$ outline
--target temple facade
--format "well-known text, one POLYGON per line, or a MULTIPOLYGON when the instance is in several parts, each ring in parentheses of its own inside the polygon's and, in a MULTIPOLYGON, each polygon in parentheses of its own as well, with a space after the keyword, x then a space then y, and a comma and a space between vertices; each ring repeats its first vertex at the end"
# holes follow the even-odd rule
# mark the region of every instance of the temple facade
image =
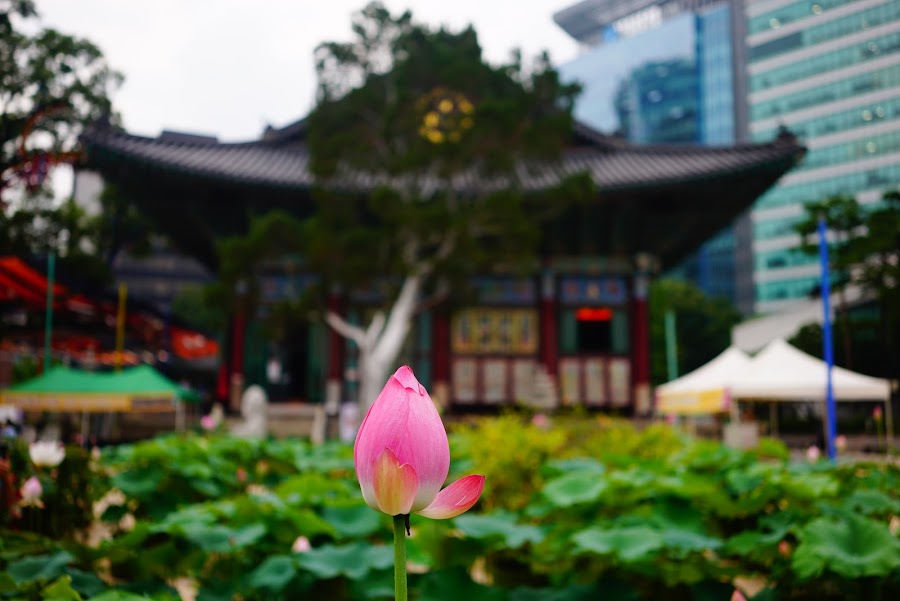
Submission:
MULTIPOLYGON (((525 191, 546 189, 565 176, 586 172, 596 185, 597 200, 574 209, 548 225, 540 263, 529 276, 485 274, 472 282, 475 293, 470 304, 449 308, 438 305, 418 314, 400 361, 410 364, 438 401, 453 408, 526 403, 538 406, 583 405, 636 414, 650 413, 648 287, 653 274, 673 265, 749 207, 803 156, 804 149, 785 131, 769 142, 709 148, 687 145, 632 145, 577 124, 565 155, 538 176, 523 177, 525 191)), ((279 207, 302 217, 313 212, 306 122, 302 120, 281 129, 268 129, 257 141, 224 144, 209 138, 165 134, 156 138, 139 137, 117 129, 96 126, 82 136, 86 157, 80 169, 98 172, 157 221, 176 246, 216 271, 215 238, 244 232, 250 217, 279 207)), ((355 400, 357 381, 355 347, 321 322, 307 322, 273 341, 262 338, 255 315, 235 315, 228 337, 228 352, 223 354, 221 382, 258 383, 266 386, 272 399, 337 402, 355 400)), ((261 310, 302 294, 318 275, 275 267, 258 275, 262 294, 261 310)), ((364 291, 344 291, 331 294, 328 307, 361 324, 385 300, 364 291)))

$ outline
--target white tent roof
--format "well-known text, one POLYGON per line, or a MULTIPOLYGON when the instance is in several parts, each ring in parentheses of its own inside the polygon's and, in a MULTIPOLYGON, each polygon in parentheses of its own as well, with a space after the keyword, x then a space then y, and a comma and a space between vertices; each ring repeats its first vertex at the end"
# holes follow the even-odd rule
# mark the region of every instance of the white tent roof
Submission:
POLYGON ((751 359, 742 351, 734 347, 730 347, 721 354, 703 366, 677 379, 656 388, 656 409, 662 414, 702 414, 717 413, 727 410, 730 404, 729 387, 734 378, 749 368, 751 359))
MULTIPOLYGON (((775 339, 750 361, 750 365, 731 381, 731 395, 737 399, 765 399, 787 401, 804 401, 824 399, 826 392, 827 366, 825 362, 802 352, 781 339, 775 339)), ((885 400, 889 398, 890 388, 887 380, 860 374, 835 366, 832 371, 834 399, 842 401, 885 400)))
POLYGON ((750 357, 738 348, 731 346, 709 362, 689 373, 656 388, 656 394, 665 395, 677 393, 695 393, 704 391, 729 387, 734 379, 749 368, 751 361, 750 357))

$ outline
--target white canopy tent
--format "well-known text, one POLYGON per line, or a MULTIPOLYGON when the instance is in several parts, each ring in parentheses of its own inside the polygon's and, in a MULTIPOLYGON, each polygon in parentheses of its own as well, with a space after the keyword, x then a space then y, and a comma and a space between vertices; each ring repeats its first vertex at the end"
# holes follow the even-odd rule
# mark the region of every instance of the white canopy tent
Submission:
POLYGON ((735 378, 750 368, 751 359, 746 353, 732 346, 706 364, 689 373, 656 388, 656 406, 658 412, 666 414, 706 414, 727 411, 730 403, 730 387, 735 378))
MULTIPOLYGON (((732 395, 736 398, 781 401, 812 401, 824 399, 826 391, 827 364, 819 359, 802 352, 781 339, 776 339, 770 343, 751 360, 749 368, 736 376, 730 383, 732 395)), ((832 380, 834 399, 840 401, 885 401, 890 398, 890 386, 888 380, 864 375, 836 366, 832 370, 832 380)))
MULTIPOLYGON (((752 359, 735 347, 731 347, 701 368, 661 386, 656 389, 657 412, 684 415, 734 412, 736 401, 789 402, 825 402, 827 382, 827 364, 819 359, 802 352, 779 338, 770 343, 752 359)), ((885 424, 890 447, 893 424, 890 399, 890 384, 888 380, 864 375, 839 367, 832 367, 832 387, 835 400, 841 402, 882 401, 885 408, 885 424)))

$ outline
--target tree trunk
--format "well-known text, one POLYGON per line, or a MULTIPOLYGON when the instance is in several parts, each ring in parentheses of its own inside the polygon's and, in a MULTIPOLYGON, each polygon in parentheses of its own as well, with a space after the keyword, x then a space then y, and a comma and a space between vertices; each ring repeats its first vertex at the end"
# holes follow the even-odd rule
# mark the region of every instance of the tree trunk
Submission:
POLYGON ((411 325, 423 279, 423 275, 408 275, 385 320, 384 314, 378 311, 364 331, 362 327, 347 322, 340 316, 330 311, 326 316, 326 322, 341 335, 354 341, 359 349, 359 396, 360 420, 364 416, 384 386, 391 371, 399 367, 395 365, 411 325))

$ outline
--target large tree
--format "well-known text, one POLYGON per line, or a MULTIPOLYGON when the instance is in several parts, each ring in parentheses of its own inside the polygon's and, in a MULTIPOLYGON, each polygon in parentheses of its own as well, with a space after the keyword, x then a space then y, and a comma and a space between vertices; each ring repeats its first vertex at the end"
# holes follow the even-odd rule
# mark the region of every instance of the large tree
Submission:
POLYGON ((24 184, 32 189, 40 186, 49 167, 56 162, 74 160, 78 131, 82 125, 111 114, 110 92, 121 82, 121 76, 109 67, 98 47, 89 41, 65 34, 51 28, 41 28, 33 0, 0 0, 0 122, 0 191, 16 184, 24 184))
POLYGON ((26 254, 53 251, 88 271, 96 271, 101 262, 92 260, 99 250, 98 241, 102 236, 100 222, 88 216, 72 202, 59 203, 44 186, 45 178, 53 164, 75 161, 78 156, 76 146, 78 133, 85 124, 111 114, 110 92, 121 82, 121 76, 109 67, 100 50, 91 42, 40 26, 34 2, 30 0, 0 0, 0 253, 26 254), (16 188, 22 193, 9 194, 16 188))
POLYGON ((801 238, 800 250, 809 255, 819 255, 818 223, 821 218, 830 234, 827 244, 829 255, 830 286, 838 293, 837 311, 841 318, 842 326, 841 330, 844 356, 847 367, 853 369, 853 359, 850 324, 845 289, 850 280, 850 271, 856 260, 852 255, 850 242, 861 236, 864 214, 855 198, 851 196, 839 195, 806 204, 804 218, 793 227, 801 238))
POLYGON ((879 305, 879 313, 888 366, 886 376, 900 381, 900 191, 893 190, 884 194, 880 203, 867 212, 865 220, 865 235, 854 238, 848 245, 849 258, 856 265, 851 271, 852 281, 875 296, 879 305))
POLYGON ((527 67, 516 53, 507 65, 486 64, 475 31, 470 27, 458 32, 430 29, 414 22, 409 12, 393 17, 381 4, 370 4, 353 17, 353 41, 324 43, 317 49, 318 103, 309 117, 311 166, 317 181, 319 206, 305 256, 329 284, 347 289, 379 290, 386 302, 364 327, 350 323, 343 315, 329 311, 326 320, 336 331, 358 344, 360 359, 360 401, 364 408, 373 401, 402 349, 414 313, 421 303, 443 294, 465 275, 502 266, 515 266, 534 258, 544 218, 570 200, 589 194, 585 176, 561 182, 555 196, 526 194, 519 182, 524 169, 539 168, 559 158, 572 130, 572 109, 578 86, 562 84, 545 53, 527 67))

